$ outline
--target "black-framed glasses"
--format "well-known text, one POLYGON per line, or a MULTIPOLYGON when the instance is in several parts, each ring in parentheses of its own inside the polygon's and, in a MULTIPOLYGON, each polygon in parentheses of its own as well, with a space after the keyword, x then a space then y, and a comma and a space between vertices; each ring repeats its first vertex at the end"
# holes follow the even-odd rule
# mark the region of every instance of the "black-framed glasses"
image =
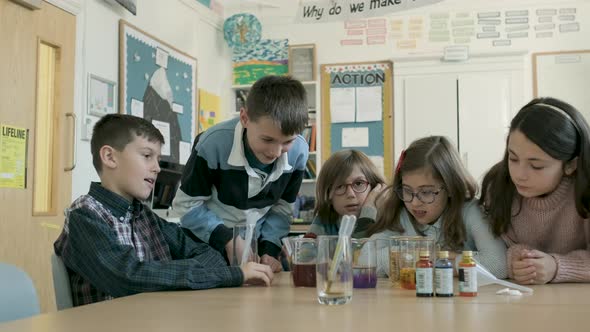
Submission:
POLYGON ((398 187, 395 191, 398 197, 403 201, 407 203, 412 202, 415 197, 421 202, 425 204, 431 204, 436 200, 436 196, 439 195, 442 190, 444 190, 444 187, 441 187, 436 190, 428 189, 421 189, 416 192, 414 192, 408 188, 402 187, 398 187))
POLYGON ((357 193, 361 193, 365 192, 368 188, 369 186, 369 182, 362 180, 357 180, 351 183, 347 183, 336 186, 333 191, 335 195, 344 195, 347 191, 349 186, 351 187, 353 191, 357 193))

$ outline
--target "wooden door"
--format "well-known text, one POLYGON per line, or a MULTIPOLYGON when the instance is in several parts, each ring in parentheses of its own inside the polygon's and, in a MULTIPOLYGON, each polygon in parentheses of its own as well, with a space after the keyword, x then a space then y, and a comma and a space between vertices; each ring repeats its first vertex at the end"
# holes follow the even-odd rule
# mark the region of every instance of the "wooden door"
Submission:
POLYGON ((61 231, 64 219, 63 210, 71 203, 71 171, 74 161, 74 140, 75 118, 73 114, 76 17, 44 1, 40 10, 30 10, 7 0, 0 0, 0 120, 1 124, 25 128, 29 130, 27 169, 26 189, 0 188, 0 261, 13 264, 25 270, 34 281, 43 312, 55 310, 55 306, 50 261, 50 256, 53 251, 53 243, 61 231), (45 185, 45 196, 41 195, 47 204, 43 205, 39 198, 34 204, 35 190, 40 190, 45 185), (47 150, 45 158, 36 159, 43 147, 47 150), (41 85, 42 80, 52 86, 41 85), (48 71, 41 68, 51 68, 49 77, 48 71), (40 142, 35 140, 42 137, 40 133, 44 135, 40 142), (34 176, 44 172, 45 176, 34 176))

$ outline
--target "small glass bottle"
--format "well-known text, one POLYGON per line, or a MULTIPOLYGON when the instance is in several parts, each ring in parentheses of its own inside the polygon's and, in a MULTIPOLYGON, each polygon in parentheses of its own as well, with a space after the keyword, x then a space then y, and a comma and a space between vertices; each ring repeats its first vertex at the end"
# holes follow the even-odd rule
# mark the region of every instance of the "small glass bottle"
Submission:
POLYGON ((453 263, 448 259, 449 255, 448 251, 438 251, 438 259, 435 265, 435 291, 437 297, 450 297, 454 296, 453 285, 453 263))
POLYGON ((430 258, 430 253, 427 251, 420 251, 419 255, 420 259, 416 264, 416 296, 421 297, 431 297, 434 295, 433 288, 433 265, 429 258, 430 258))
POLYGON ((459 265, 458 273, 459 275, 459 296, 473 297, 477 296, 477 277, 476 264, 473 258, 472 251, 463 251, 462 255, 463 257, 459 265))

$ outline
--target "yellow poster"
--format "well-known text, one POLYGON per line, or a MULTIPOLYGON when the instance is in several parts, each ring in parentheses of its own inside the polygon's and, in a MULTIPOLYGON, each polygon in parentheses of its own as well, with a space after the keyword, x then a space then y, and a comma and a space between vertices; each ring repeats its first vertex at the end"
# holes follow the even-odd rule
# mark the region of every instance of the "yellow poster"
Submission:
POLYGON ((216 124, 221 120, 220 115, 220 97, 206 91, 202 89, 199 89, 199 103, 198 126, 198 131, 199 133, 204 131, 216 124))
POLYGON ((1 130, 0 133, 0 188, 25 188, 26 184, 26 151, 28 134, 26 129, 22 128, 5 125, 0 125, 1 130))

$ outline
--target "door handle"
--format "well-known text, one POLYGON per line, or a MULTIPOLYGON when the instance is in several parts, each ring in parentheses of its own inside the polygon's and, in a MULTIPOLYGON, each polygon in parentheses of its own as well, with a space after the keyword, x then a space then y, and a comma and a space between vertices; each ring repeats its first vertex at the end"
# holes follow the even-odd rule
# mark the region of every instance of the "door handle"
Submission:
POLYGON ((66 167, 65 166, 64 171, 68 172, 73 170, 76 166, 77 155, 76 150, 76 129, 77 119, 76 115, 72 112, 70 112, 65 114, 66 118, 68 117, 72 117, 73 121, 73 123, 72 127, 73 133, 72 138, 73 136, 72 149, 72 158, 71 167, 66 167))

